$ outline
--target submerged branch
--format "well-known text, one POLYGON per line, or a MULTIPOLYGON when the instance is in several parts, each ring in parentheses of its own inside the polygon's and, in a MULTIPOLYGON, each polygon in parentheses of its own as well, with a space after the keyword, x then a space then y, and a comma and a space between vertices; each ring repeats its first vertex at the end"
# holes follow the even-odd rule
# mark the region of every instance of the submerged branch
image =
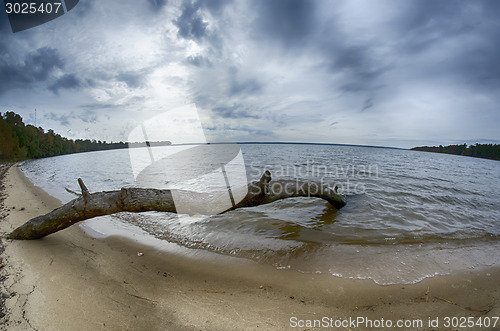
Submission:
POLYGON ((225 196, 221 194, 210 194, 179 190, 175 190, 143 188, 123 188, 118 191, 110 191, 90 193, 81 179, 79 177, 78 182, 82 191, 82 195, 49 213, 32 219, 16 229, 8 237, 12 239, 38 239, 61 230, 81 221, 99 216, 114 214, 120 212, 139 212, 154 211, 178 213, 173 197, 179 197, 193 202, 187 206, 183 205, 179 213, 212 215, 225 212, 239 208, 256 206, 273 202, 281 199, 293 197, 315 197, 324 199, 337 208, 343 207, 345 203, 338 193, 323 184, 312 182, 301 182, 285 180, 271 181, 271 173, 267 170, 260 180, 248 184, 247 193, 241 201, 221 210, 221 199, 225 196))

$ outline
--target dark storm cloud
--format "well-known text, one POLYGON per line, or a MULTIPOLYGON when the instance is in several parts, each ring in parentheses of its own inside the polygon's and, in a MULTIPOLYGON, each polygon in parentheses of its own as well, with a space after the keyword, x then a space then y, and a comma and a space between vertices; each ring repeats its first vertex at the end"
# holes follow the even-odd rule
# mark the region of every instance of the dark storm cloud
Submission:
POLYGON ((177 20, 172 21, 179 29, 178 33, 179 37, 187 39, 199 40, 203 38, 206 34, 207 23, 203 21, 201 14, 199 11, 200 7, 200 2, 184 1, 182 8, 182 13, 177 20))
POLYGON ((332 74, 343 74, 343 82, 339 87, 340 90, 346 92, 363 92, 370 91, 376 88, 376 83, 377 79, 390 69, 390 65, 384 65, 377 60, 375 55, 370 56, 371 53, 370 46, 349 46, 337 45, 335 50, 331 50, 331 59, 328 66, 332 74))
MULTIPOLYGON (((119 5, 93 0, 82 0, 72 11, 59 20, 34 30, 12 35, 5 13, 0 14, 0 98, 18 97, 21 93, 5 91, 19 89, 32 100, 22 100, 25 104, 53 103, 51 119, 62 125, 71 125, 75 132, 81 132, 83 123, 98 123, 99 128, 90 130, 101 134, 101 121, 124 110, 148 108, 155 104, 155 91, 150 97, 148 89, 158 83, 178 87, 180 94, 210 116, 214 128, 206 128, 214 134, 218 131, 247 140, 259 140, 274 131, 277 139, 291 139, 287 135, 299 126, 307 139, 344 139, 359 143, 360 137, 374 131, 387 136, 388 127, 395 132, 394 137, 407 144, 429 126, 419 117, 428 116, 439 122, 453 111, 456 119, 475 122, 471 109, 481 109, 490 123, 499 117, 494 114, 500 90, 500 23, 500 1, 428 0, 339 0, 247 0, 235 2, 230 0, 148 0, 140 4, 123 2, 119 5), (134 100, 134 94, 149 95, 143 100, 134 100), (123 45, 145 45, 131 51, 123 45), (332 130, 317 132, 322 125, 332 130), (75 114, 56 115, 69 110, 75 114), (135 27, 132 35, 126 27, 135 27), (383 120, 368 121, 372 116, 383 120), (39 93, 44 89, 55 93, 39 93)), ((482 135, 481 120, 478 115, 476 125, 469 134, 464 127, 438 130, 435 124, 436 141, 447 135, 482 135)), ((1 99, 4 104, 16 104, 22 101, 1 99)), ((163 95, 177 103, 177 95, 163 95)))
POLYGON ((389 25, 391 29, 400 43, 398 50, 402 56, 418 56, 422 53, 432 48, 442 48, 443 43, 448 38, 467 33, 473 33, 477 26, 477 18, 469 12, 475 7, 484 5, 484 2, 469 2, 467 3, 459 1, 432 1, 425 0, 408 2, 407 3, 389 25))
MULTIPOLYGON (((363 110, 373 107, 374 103, 370 96, 377 92, 381 87, 393 85, 384 76, 392 70, 398 70, 411 79, 433 79, 439 77, 482 85, 499 86, 500 66, 500 45, 497 41, 500 31, 500 26, 496 23, 500 14, 500 1, 434 1, 430 0, 399 2, 394 16, 388 16, 384 26, 373 26, 373 34, 368 38, 360 38, 351 32, 350 25, 359 23, 340 20, 343 14, 341 6, 325 9, 331 11, 330 19, 324 21, 319 18, 320 8, 314 8, 321 3, 295 0, 291 2, 283 1, 263 1, 258 5, 254 39, 258 41, 265 40, 271 41, 285 52, 293 50, 313 55, 322 62, 333 77, 340 77, 336 86, 340 91, 357 94, 366 99, 363 110), (446 41, 462 36, 469 36, 469 42, 458 49, 452 49, 446 41), (440 59, 431 58, 423 60, 425 52, 440 52, 444 56, 440 59), (401 58, 406 66, 415 57, 415 65, 407 67, 397 67, 401 58)), ((233 83, 235 93, 239 90, 238 85, 233 83)))
POLYGON ((64 62, 56 49, 46 47, 42 47, 33 52, 26 55, 24 60, 21 64, 13 56, 3 55, 0 59, 0 77, 2 77, 0 84, 0 94, 8 90, 18 88, 29 88, 40 83, 46 82, 49 78, 52 72, 56 69, 62 69, 64 65, 64 62))
POLYGON ((332 59, 330 64, 332 72, 343 72, 349 74, 350 78, 354 78, 358 82, 360 90, 363 85, 375 79, 383 73, 387 69, 381 65, 376 56, 372 50, 372 45, 346 45, 342 43, 332 45, 332 49, 327 51, 326 55, 330 55, 332 59))
POLYGON ((215 114, 219 117, 224 118, 238 119, 247 118, 252 118, 256 119, 261 117, 254 112, 253 112, 247 107, 238 104, 234 104, 231 106, 224 106, 216 107, 212 109, 215 114))
POLYGON ((296 54, 301 53, 310 55, 317 59, 320 70, 325 70, 331 73, 331 77, 342 75, 341 83, 337 88, 344 92, 366 93, 377 87, 376 80, 390 68, 386 62, 377 58, 374 49, 378 45, 377 41, 368 41, 358 42, 350 35, 349 27, 341 26, 339 17, 342 13, 335 8, 320 8, 321 2, 294 0, 292 1, 263 1, 258 4, 257 18, 254 22, 256 34, 252 37, 257 41, 266 40, 271 42, 274 46, 278 45, 284 53, 296 54), (320 18, 325 12, 329 11, 329 19, 320 18))
MULTIPOLYGON (((456 69, 456 75, 463 81, 468 84, 477 88, 486 88, 499 90, 500 86, 500 64, 498 59, 500 58, 500 48, 496 45, 492 47, 487 47, 479 45, 478 46, 457 58, 454 64, 454 68, 456 69)), ((488 42, 494 42, 492 38, 488 42)), ((497 35, 500 31, 500 28, 497 35)))
POLYGON ((445 76, 455 79, 457 83, 465 83, 471 86, 492 87, 496 88, 500 87, 500 68, 498 60, 500 56, 500 44, 497 39, 500 34, 500 26, 497 21, 500 16, 500 1, 432 1, 426 0, 409 2, 405 9, 395 22, 394 31, 400 34, 401 42, 400 54, 411 58, 421 56, 423 52, 428 51, 440 52, 448 55, 445 61, 427 62, 425 70, 428 77, 445 76), (462 38, 467 42, 462 42, 459 47, 451 50, 448 42, 454 38, 462 38))
POLYGON ((310 38, 317 40, 315 44, 308 46, 307 50, 312 53, 317 49, 330 73, 342 77, 336 87, 341 91, 356 94, 365 99, 362 110, 366 110, 374 106, 373 96, 381 89, 400 84, 405 84, 406 80, 397 82, 388 80, 385 75, 395 70, 401 78, 431 83, 446 81, 450 89, 463 83, 474 89, 486 87, 500 88, 500 67, 498 59, 500 55, 500 45, 497 41, 500 30, 500 26, 497 22, 500 15, 500 3, 493 1, 424 1, 400 2, 395 15, 386 17, 385 26, 373 26, 373 34, 368 38, 359 38, 350 32, 350 25, 348 21, 342 25, 336 20, 320 23, 313 22, 309 30, 310 38))
POLYGON ((348 26, 342 26, 336 21, 330 20, 320 26, 315 27, 317 43, 312 47, 312 52, 317 52, 323 60, 323 64, 326 70, 331 73, 332 77, 340 75, 342 79, 337 87, 341 91, 345 92, 365 94, 378 88, 380 84, 379 80, 387 71, 392 69, 392 63, 382 55, 376 53, 376 48, 384 45, 389 41, 382 36, 357 42, 356 37, 352 35, 348 26))
POLYGON ((409 1, 404 3, 403 10, 399 12, 396 23, 401 32, 406 33, 413 30, 423 30, 437 26, 450 26, 450 23, 449 19, 455 18, 461 14, 465 1, 445 1, 423 0, 417 1, 409 1))
POLYGON ((279 0, 275 1, 261 0, 257 5, 257 12, 258 16, 255 22, 255 27, 258 32, 257 38, 270 38, 286 47, 303 46, 309 36, 314 31, 315 7, 316 2, 304 0, 279 0))
POLYGON ((66 74, 60 78, 54 83, 49 86, 50 90, 57 94, 60 89, 75 89, 82 86, 81 82, 77 76, 73 74, 66 74))
POLYGON ((497 1, 483 2, 474 5, 481 6, 477 9, 481 12, 481 17, 477 17, 474 21, 475 26, 473 30, 475 41, 468 42, 459 53, 450 58, 452 65, 450 69, 462 80, 470 85, 479 88, 500 89, 500 64, 498 59, 500 58, 500 44, 497 39, 500 34, 500 26, 498 23, 498 17, 500 17, 500 3, 497 1))
POLYGON ((24 62, 24 69, 26 69, 28 73, 35 81, 40 80, 46 80, 53 69, 58 68, 62 68, 64 63, 59 54, 57 50, 52 48, 46 47, 42 47, 27 56, 24 62))
MULTIPOLYGON (((224 47, 224 40, 220 33, 215 27, 219 25, 223 27, 228 18, 222 20, 222 14, 226 5, 232 2, 232 0, 204 0, 194 1, 188 0, 183 2, 181 9, 181 14, 176 20, 171 21, 178 29, 178 37, 195 41, 199 43, 205 42, 209 47, 209 53, 214 57, 220 59, 221 53, 224 47), (212 29, 208 29, 209 25, 207 17, 208 13, 219 22, 213 25, 212 29)), ((212 59, 205 58, 210 66, 212 59)), ((199 65, 194 58, 194 65, 199 65)), ((227 28, 230 32, 231 27, 227 28)))

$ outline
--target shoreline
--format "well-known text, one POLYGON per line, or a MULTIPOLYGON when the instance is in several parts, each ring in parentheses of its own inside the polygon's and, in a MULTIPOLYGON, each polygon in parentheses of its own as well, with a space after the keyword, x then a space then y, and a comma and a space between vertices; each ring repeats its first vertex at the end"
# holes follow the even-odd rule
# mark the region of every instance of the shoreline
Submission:
POLYGON ((0 287, 4 301, 6 316, 0 318, 0 328, 8 330, 69 330, 99 329, 104 330, 168 329, 177 330, 230 330, 321 329, 312 327, 293 328, 290 324, 291 318, 299 320, 312 320, 326 317, 347 319, 361 316, 374 320, 386 319, 395 320, 423 320, 423 329, 445 329, 442 323, 436 328, 427 325, 429 319, 457 316, 480 318, 500 316, 500 267, 424 279, 413 285, 378 285, 370 280, 343 279, 328 275, 309 275, 290 270, 280 270, 247 260, 222 257, 212 262, 166 252, 119 237, 95 239, 88 236, 78 227, 74 226, 40 240, 28 241, 14 241, 5 239, 5 235, 31 218, 50 211, 60 205, 59 201, 32 184, 14 164, 8 171, 2 181, 4 186, 2 194, 4 198, 1 215, 0 230, 5 251, 1 252, 0 287))

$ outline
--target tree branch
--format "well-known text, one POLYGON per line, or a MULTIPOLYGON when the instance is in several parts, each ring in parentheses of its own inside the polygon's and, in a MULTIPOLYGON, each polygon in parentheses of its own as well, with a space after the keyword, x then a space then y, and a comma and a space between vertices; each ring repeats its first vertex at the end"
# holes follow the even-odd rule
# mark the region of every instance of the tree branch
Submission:
MULTIPOLYGON (((110 191, 90 193, 81 179, 79 177, 78 182, 82 190, 82 196, 75 199, 47 214, 35 217, 16 229, 8 237, 12 239, 38 239, 61 230, 81 221, 99 216, 108 215, 120 212, 137 212, 156 211, 177 213, 173 196, 181 196, 192 202, 187 209, 183 206, 182 213, 197 214, 213 215, 213 206, 220 205, 221 195, 178 190, 166 190, 139 188, 123 188, 118 191, 110 191)), ((281 199, 293 197, 315 197, 324 199, 337 208, 341 208, 346 204, 337 192, 320 183, 285 180, 271 181, 271 173, 267 170, 259 180, 248 184, 248 193, 240 202, 221 212, 222 213, 239 208, 256 206, 273 202, 281 199)))

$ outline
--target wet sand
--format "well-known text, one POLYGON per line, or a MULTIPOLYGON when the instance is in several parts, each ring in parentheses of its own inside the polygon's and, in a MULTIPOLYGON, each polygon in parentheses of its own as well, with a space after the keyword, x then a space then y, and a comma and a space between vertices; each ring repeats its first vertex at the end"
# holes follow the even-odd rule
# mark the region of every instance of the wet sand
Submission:
MULTIPOLYGON (((31 218, 46 213, 59 206, 60 202, 50 196, 27 180, 17 167, 13 166, 7 171, 3 181, 0 233, 4 250, 1 255, 0 272, 3 311, 5 315, 0 320, 0 328, 7 330, 272 330, 319 330, 328 325, 333 330, 365 330, 386 328, 370 328, 368 324, 339 324, 346 320, 360 318, 370 319, 374 323, 390 320, 395 324, 399 321, 423 321, 416 328, 396 327, 391 329, 446 330, 494 330, 490 327, 445 327, 446 317, 471 317, 476 321, 500 316, 500 270, 496 268, 473 270, 463 273, 426 279, 416 284, 381 286, 370 280, 341 279, 330 275, 316 275, 302 274, 292 270, 280 270, 250 261, 226 257, 206 258, 169 253, 118 237, 95 239, 89 237, 76 225, 40 240, 28 241, 14 241, 4 238, 8 233, 31 218), (440 320, 437 326, 429 326, 429 320, 440 320)), ((500 329, 499 320, 495 329, 500 329)))

